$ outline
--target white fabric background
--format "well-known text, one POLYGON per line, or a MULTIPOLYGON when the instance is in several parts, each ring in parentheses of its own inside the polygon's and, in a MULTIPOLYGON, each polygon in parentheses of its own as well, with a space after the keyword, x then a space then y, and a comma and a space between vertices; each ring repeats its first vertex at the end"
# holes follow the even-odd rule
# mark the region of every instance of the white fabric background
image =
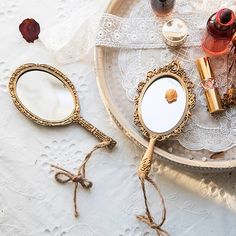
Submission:
MULTIPOLYGON (((138 179, 136 175, 136 170, 143 152, 135 147, 113 124, 105 111, 98 92, 95 77, 92 50, 81 62, 62 66, 57 63, 54 56, 49 52, 39 40, 31 45, 24 41, 18 31, 18 25, 24 18, 33 17, 40 23, 42 32, 52 26, 65 20, 73 13, 82 9, 86 0, 2 0, 0 4, 0 118, 1 125, 0 134, 0 236, 26 236, 30 235, 43 236, 149 236, 156 234, 142 223, 136 220, 135 214, 143 213, 144 208, 138 179), (53 172, 48 163, 55 163, 72 170, 79 164, 83 156, 96 142, 94 138, 81 128, 74 125, 69 127, 55 128, 40 127, 25 118, 14 106, 8 93, 7 88, 9 77, 16 67, 27 62, 48 63, 58 68, 68 75, 75 84, 79 93, 82 115, 118 141, 117 148, 111 152, 101 151, 95 155, 88 166, 88 177, 95 184, 89 193, 79 189, 78 198, 78 203, 81 216, 78 220, 73 217, 72 195, 73 189, 72 183, 64 186, 55 183, 53 176, 53 172)), ((153 176, 160 186, 165 197, 168 212, 165 227, 172 236, 198 236, 202 235, 213 236, 232 236, 236 235, 235 219, 236 215, 235 193, 236 189, 236 173, 210 174, 191 173, 159 162, 155 162, 153 176)), ((150 189, 151 206, 157 217, 160 213, 155 191, 150 189)), ((90 8, 96 6, 96 0, 90 0, 90 8)))

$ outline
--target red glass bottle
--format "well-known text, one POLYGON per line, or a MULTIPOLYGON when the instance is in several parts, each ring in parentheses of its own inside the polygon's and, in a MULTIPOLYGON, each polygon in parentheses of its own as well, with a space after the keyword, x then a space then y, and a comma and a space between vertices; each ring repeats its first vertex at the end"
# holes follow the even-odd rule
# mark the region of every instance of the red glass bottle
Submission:
POLYGON ((233 11, 229 9, 225 8, 219 11, 211 16, 208 21, 207 24, 207 31, 203 39, 202 43, 202 47, 205 52, 212 55, 220 55, 226 53, 228 49, 228 45, 229 45, 236 30, 235 19, 235 15, 233 11))

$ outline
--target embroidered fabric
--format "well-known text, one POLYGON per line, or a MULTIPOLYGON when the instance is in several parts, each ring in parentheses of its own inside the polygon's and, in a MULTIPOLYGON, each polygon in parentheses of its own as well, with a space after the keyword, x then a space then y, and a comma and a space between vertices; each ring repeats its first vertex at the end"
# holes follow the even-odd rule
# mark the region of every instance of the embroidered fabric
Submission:
MULTIPOLYGON (((161 36, 162 28, 163 24, 174 16, 171 15, 157 19, 153 16, 147 17, 144 16, 143 18, 137 16, 135 17, 124 18, 109 14, 104 14, 101 19, 101 22, 98 31, 96 39, 96 45, 101 46, 113 47, 120 48, 139 49, 158 48, 165 48, 166 46, 161 36)), ((189 29, 189 34, 187 40, 183 47, 196 46, 200 46, 200 33, 195 34, 195 32, 201 30, 201 26, 195 24, 195 22, 199 22, 199 21, 202 16, 198 14, 194 15, 186 13, 187 14, 177 14, 176 17, 184 19, 187 24, 189 29)))
POLYGON ((187 47, 200 46, 201 42, 202 34, 205 28, 206 22, 210 14, 215 12, 222 7, 232 7, 235 11, 234 1, 230 0, 222 1, 224 0, 215 1, 211 0, 209 1, 203 0, 197 1, 189 0, 191 1, 178 0, 175 8, 173 12, 166 16, 160 17, 156 17, 151 9, 150 1, 143 0, 139 0, 135 7, 132 10, 129 17, 125 18, 109 14, 104 14, 101 19, 96 39, 96 45, 111 47, 135 49, 162 48, 166 48, 166 46, 162 39, 161 34, 162 27, 165 22, 175 17, 185 20, 188 27, 189 33, 187 41, 182 47, 187 47))
MULTIPOLYGON (((121 83, 126 92, 127 97, 132 103, 136 93, 136 89, 139 82, 145 78, 147 71, 164 65, 173 59, 181 61, 190 78, 195 84, 195 92, 197 96, 196 107, 194 111, 192 120, 187 126, 184 133, 176 139, 185 147, 191 150, 198 150, 205 149, 213 152, 224 151, 236 145, 236 123, 234 120, 236 113, 236 109, 230 109, 220 116, 211 116, 207 111, 204 92, 200 84, 199 76, 195 64, 195 59, 204 55, 200 47, 201 39, 204 32, 206 22, 210 14, 225 6, 229 7, 233 4, 232 0, 215 2, 202 0, 198 4, 193 1, 188 1, 188 5, 183 1, 179 1, 173 15, 184 19, 187 23, 189 30, 189 36, 187 41, 184 46, 179 49, 173 49, 167 48, 160 36, 161 28, 164 22, 173 16, 171 15, 164 18, 155 18, 147 0, 141 0, 132 11, 127 19, 107 14, 103 15, 97 38, 97 45, 121 48, 119 53, 118 64, 121 75, 121 83)), ((226 56, 216 58, 212 59, 217 81, 220 86, 221 95, 225 92, 226 76, 226 56)))

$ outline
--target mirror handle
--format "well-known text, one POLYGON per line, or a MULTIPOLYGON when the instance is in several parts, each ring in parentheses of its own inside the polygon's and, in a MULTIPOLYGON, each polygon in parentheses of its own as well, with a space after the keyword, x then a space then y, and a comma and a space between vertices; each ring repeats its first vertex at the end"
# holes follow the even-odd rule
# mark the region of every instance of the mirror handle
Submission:
POLYGON ((138 171, 138 175, 140 179, 146 179, 146 178, 149 174, 151 169, 152 159, 155 145, 157 138, 158 137, 150 137, 150 139, 148 147, 141 161, 138 171))
POLYGON ((76 124, 77 123, 87 130, 88 131, 94 136, 99 139, 99 140, 103 142, 104 141, 108 141, 111 143, 108 146, 109 149, 111 149, 116 145, 116 141, 110 137, 105 134, 90 123, 83 118, 81 117, 80 117, 76 120, 76 124))

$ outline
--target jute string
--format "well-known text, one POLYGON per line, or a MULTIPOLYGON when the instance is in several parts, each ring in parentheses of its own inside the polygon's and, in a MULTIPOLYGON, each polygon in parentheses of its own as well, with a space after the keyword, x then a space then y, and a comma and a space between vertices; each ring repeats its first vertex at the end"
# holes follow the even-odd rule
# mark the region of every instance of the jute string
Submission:
POLYGON ((158 236, 169 236, 168 232, 163 229, 162 230, 162 226, 165 222, 166 218, 166 209, 165 205, 164 198, 159 188, 156 184, 150 177, 146 176, 146 179, 140 178, 141 184, 142 189, 144 198, 146 213, 145 215, 138 215, 137 218, 138 219, 143 222, 150 226, 151 228, 155 230, 158 236), (146 192, 145 184, 145 180, 147 180, 155 189, 160 197, 161 201, 162 209, 162 218, 160 223, 158 224, 155 222, 153 217, 149 209, 147 197, 146 192))
POLYGON ((82 163, 79 167, 77 173, 75 174, 56 165, 50 165, 53 167, 58 170, 59 170, 55 175, 55 179, 58 183, 63 184, 65 184, 69 182, 73 182, 74 184, 73 202, 74 206, 74 213, 75 217, 79 217, 79 214, 77 206, 77 191, 79 183, 84 189, 89 189, 93 186, 92 182, 87 179, 86 178, 86 165, 90 158, 93 153, 94 152, 99 149, 106 147, 110 144, 110 141, 105 141, 96 145, 85 157, 85 158, 82 163))

